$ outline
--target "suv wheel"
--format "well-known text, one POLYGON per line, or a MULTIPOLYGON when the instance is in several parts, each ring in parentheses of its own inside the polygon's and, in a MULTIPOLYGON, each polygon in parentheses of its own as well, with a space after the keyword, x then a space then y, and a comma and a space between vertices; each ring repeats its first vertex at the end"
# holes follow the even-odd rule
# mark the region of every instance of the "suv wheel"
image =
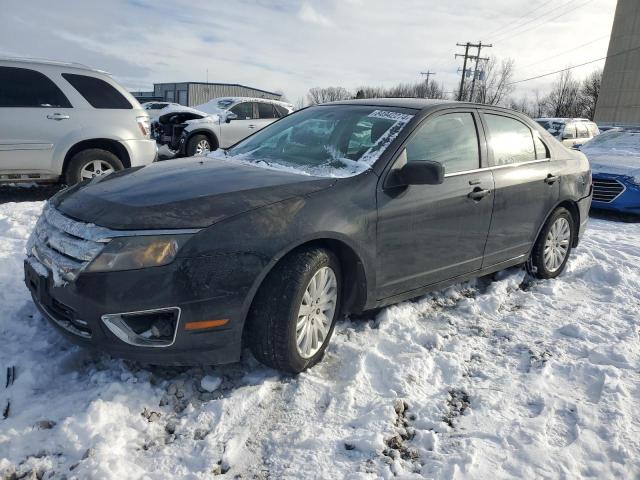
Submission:
POLYGON ((554 211, 545 224, 535 244, 530 258, 527 264, 527 269, 534 277, 545 279, 554 278, 561 274, 565 268, 571 251, 574 237, 574 221, 569 211, 561 207, 554 211))
POLYGON ((97 176, 107 175, 116 171, 122 170, 124 167, 120 159, 114 154, 106 150, 96 148, 84 150, 74 155, 71 159, 67 167, 65 175, 65 184, 72 185, 86 179, 90 179, 97 176))
POLYGON ((208 154, 212 149, 211 143, 207 136, 200 134, 195 135, 189 139, 186 150, 187 156, 199 156, 208 154))
POLYGON ((318 248, 313 248, 293 253, 282 261, 268 276, 257 294, 249 316, 247 328, 250 347, 255 357, 261 362, 273 368, 293 373, 298 373, 314 365, 321 360, 331 337, 340 309, 341 285, 341 272, 339 262, 332 252, 318 248))

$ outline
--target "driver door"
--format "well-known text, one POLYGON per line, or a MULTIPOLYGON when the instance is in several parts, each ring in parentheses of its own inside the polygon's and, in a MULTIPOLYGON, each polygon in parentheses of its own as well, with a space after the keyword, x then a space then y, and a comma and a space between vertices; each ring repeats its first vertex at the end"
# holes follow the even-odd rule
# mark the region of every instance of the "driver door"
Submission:
POLYGON ((406 162, 430 160, 444 165, 445 177, 443 183, 436 185, 414 185, 385 189, 382 181, 377 193, 378 213, 377 244, 377 299, 384 299, 479 270, 481 267, 493 209, 493 175, 490 170, 481 168, 486 162, 486 144, 479 132, 481 126, 477 113, 472 110, 449 110, 425 121, 415 130, 401 151, 392 168, 401 168, 406 162))
POLYGON ((257 129, 254 102, 240 102, 228 110, 237 117, 232 119, 229 118, 221 124, 221 136, 220 143, 222 148, 227 148, 231 146, 255 132, 257 129))

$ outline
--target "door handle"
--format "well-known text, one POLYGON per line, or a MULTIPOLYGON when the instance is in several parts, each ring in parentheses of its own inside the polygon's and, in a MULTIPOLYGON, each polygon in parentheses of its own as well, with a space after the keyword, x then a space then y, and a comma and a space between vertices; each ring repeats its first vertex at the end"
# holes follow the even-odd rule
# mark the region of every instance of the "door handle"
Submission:
POLYGON ((491 193, 491 190, 487 189, 483 189, 480 187, 476 187, 475 189, 468 194, 468 198, 472 199, 473 200, 478 201, 480 200, 491 193))
POLYGON ((544 181, 549 185, 553 185, 558 179, 558 177, 551 174, 548 174, 544 181))
POLYGON ((54 114, 50 114, 45 118, 52 120, 60 121, 61 120, 68 119, 71 117, 70 116, 66 114, 56 113, 52 113, 54 114))

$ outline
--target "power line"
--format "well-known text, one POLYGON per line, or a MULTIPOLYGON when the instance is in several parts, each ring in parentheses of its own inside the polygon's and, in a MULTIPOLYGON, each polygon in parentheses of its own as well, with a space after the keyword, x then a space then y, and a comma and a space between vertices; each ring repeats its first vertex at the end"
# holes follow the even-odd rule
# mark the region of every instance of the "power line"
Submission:
MULTIPOLYGON (((500 42, 504 42, 506 40, 522 34, 545 25, 549 22, 556 20, 575 11, 573 7, 554 17, 548 18, 542 23, 535 25, 531 26, 531 27, 521 31, 516 31, 510 34, 497 40, 500 42)), ((595 0, 587 0, 587 3, 582 4, 582 8, 593 2, 595 0)), ((569 2, 571 3, 565 4, 566 6, 573 2, 569 2)))
POLYGON ((526 65, 520 68, 527 68, 558 57, 562 56, 566 54, 587 46, 609 37, 611 35, 605 35, 589 42, 580 45, 552 56, 543 59, 530 64, 526 65))
POLYGON ((584 66, 598 62, 604 60, 628 53, 633 51, 640 50, 640 46, 634 48, 623 51, 616 54, 610 55, 583 63, 552 72, 520 80, 513 82, 508 83, 507 85, 512 85, 546 77, 552 75, 560 73, 584 66))
MULTIPOLYGON (((536 21, 545 16, 558 11, 558 8, 566 7, 566 6, 576 2, 578 0, 570 0, 564 4, 559 7, 555 6, 550 10, 548 10, 539 15, 528 20, 523 23, 518 24, 517 20, 515 24, 512 24, 503 29, 499 29, 497 34, 494 33, 492 38, 500 37, 511 30, 516 30, 536 21), (502 32, 499 30, 503 30, 502 32)), ((548 2, 541 5, 537 10, 541 10, 548 2)), ((536 10, 533 11, 529 13, 534 13, 536 10)))
POLYGON ((475 83, 477 75, 478 65, 479 60, 487 61, 490 59, 480 57, 481 49, 484 48, 489 48, 493 46, 490 44, 483 44, 481 41, 476 44, 467 41, 466 44, 462 44, 458 43, 457 46, 461 47, 465 47, 465 54, 455 54, 455 58, 460 57, 464 57, 463 67, 461 77, 461 79, 458 96, 459 102, 463 99, 465 79, 468 71, 467 68, 467 62, 470 60, 475 60, 475 67, 473 71, 473 78, 471 95, 473 95, 473 90, 475 87, 475 83), (477 56, 469 55, 469 48, 477 48, 477 56))
POLYGON ((488 36, 494 35, 502 30, 508 30, 512 28, 521 20, 527 17, 531 14, 541 9, 553 1, 554 2, 558 0, 547 0, 545 3, 537 7, 518 18, 513 22, 509 22, 509 24, 503 26, 496 29, 486 34, 485 37, 490 37, 488 36))

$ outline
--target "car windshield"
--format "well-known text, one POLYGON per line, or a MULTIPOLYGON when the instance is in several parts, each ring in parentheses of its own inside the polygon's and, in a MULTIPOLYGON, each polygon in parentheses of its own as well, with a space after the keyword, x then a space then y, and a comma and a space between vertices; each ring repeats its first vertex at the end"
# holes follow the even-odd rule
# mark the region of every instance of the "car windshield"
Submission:
POLYGON ((269 168, 274 168, 316 176, 331 177, 345 177, 355 175, 369 169, 414 116, 416 110, 401 108, 352 105, 331 105, 312 107, 283 118, 222 153, 218 151, 212 153, 212 157, 251 163, 269 168))

